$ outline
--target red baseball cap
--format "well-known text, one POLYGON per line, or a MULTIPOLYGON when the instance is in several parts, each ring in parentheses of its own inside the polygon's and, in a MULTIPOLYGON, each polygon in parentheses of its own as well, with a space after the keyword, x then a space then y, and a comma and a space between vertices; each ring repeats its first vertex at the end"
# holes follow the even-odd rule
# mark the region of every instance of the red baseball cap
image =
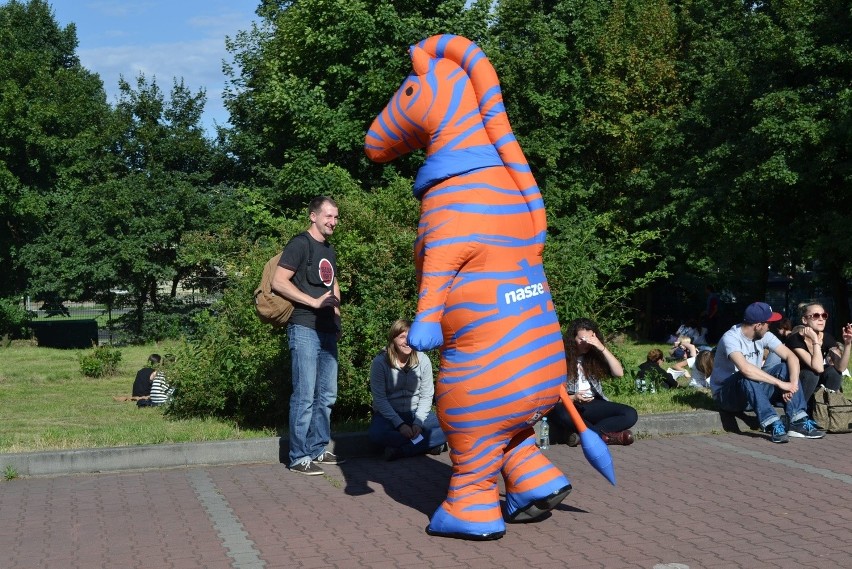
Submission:
POLYGON ((773 312, 771 306, 763 302, 754 302, 745 309, 743 322, 751 324, 765 322, 772 322, 781 320, 783 316, 777 312, 773 312))

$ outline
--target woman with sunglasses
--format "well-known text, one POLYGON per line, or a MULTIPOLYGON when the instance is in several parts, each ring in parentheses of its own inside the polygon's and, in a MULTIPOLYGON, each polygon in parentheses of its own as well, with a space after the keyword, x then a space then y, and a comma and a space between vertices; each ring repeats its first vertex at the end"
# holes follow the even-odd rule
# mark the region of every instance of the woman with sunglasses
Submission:
POLYGON ((836 341, 826 330, 828 314, 819 302, 809 302, 798 305, 803 325, 799 333, 792 333, 785 344, 799 357, 801 364, 799 383, 806 401, 810 402, 812 396, 819 385, 824 385, 828 390, 840 391, 842 387, 842 371, 848 367, 850 355, 850 345, 852 345, 852 325, 846 324, 843 329, 843 341, 844 349, 840 359, 832 365, 829 353, 832 347, 836 346, 836 341))

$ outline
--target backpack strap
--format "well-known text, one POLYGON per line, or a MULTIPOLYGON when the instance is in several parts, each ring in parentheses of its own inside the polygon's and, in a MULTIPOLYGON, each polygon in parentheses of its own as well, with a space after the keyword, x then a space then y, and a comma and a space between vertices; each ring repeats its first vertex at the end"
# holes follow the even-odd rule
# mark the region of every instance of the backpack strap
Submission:
POLYGON ((313 254, 313 239, 309 236, 307 231, 302 233, 302 234, 306 240, 308 245, 309 254, 307 264, 307 270, 312 266, 313 254))

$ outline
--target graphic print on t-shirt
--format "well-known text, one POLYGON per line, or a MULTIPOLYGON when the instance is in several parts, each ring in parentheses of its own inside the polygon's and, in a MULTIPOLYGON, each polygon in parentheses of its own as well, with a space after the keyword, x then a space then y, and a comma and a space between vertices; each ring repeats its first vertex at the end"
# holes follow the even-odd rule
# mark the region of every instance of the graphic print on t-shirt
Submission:
POLYGON ((324 258, 319 262, 318 269, 318 274, 321 280, 325 286, 332 286, 334 279, 334 270, 333 266, 329 260, 324 258))

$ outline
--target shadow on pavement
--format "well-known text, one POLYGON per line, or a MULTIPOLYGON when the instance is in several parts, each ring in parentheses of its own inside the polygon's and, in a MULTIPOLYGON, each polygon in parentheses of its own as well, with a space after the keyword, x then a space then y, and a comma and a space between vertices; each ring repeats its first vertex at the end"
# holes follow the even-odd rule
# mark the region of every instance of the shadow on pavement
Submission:
POLYGON ((451 466, 427 456, 418 456, 389 462, 376 457, 352 458, 339 467, 346 481, 344 492, 352 496, 359 496, 369 494, 375 491, 372 485, 381 485, 387 495, 399 503, 416 510, 430 517, 445 498, 452 470, 451 466))

